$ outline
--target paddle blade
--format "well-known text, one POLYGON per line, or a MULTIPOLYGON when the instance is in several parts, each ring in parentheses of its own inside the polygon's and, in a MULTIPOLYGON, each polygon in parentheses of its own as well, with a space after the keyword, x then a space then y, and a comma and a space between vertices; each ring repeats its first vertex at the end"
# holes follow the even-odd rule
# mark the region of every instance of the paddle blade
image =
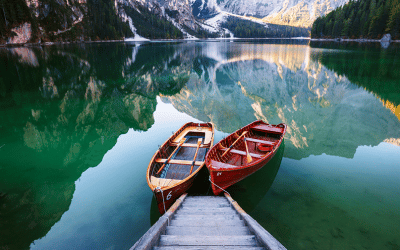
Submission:
POLYGON ((247 153, 247 161, 249 164, 252 160, 252 158, 248 152, 247 153))

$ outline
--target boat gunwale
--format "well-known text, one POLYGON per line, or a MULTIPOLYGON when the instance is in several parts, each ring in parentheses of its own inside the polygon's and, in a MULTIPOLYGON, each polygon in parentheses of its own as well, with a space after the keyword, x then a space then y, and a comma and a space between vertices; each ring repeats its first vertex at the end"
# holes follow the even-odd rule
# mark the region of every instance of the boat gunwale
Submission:
MULTIPOLYGON (((205 148, 209 148, 210 151, 213 146, 214 140, 214 124, 211 122, 202 122, 198 123, 192 122, 187 122, 168 138, 158 149, 154 154, 147 168, 146 178, 147 182, 148 185, 153 192, 157 187, 150 182, 151 174, 150 172, 157 156, 160 150, 162 149, 175 138, 181 134, 184 130, 186 128, 192 125, 199 125, 197 124, 209 125, 207 128, 211 129, 212 135, 209 147, 203 147, 205 148)), ((179 186, 183 184, 192 178, 197 175, 197 174, 204 166, 206 161, 204 159, 204 163, 201 165, 187 177, 184 179, 172 185, 160 187, 163 192, 166 191, 170 190, 179 186)))
POLYGON ((212 151, 212 149, 222 142, 222 141, 226 141, 228 137, 232 136, 236 133, 237 135, 241 133, 238 132, 250 131, 250 127, 257 123, 261 122, 267 125, 271 125, 261 120, 257 120, 237 130, 213 146, 207 153, 205 162, 206 166, 209 170, 211 173, 211 170, 221 172, 225 172, 238 171, 246 169, 253 167, 258 164, 267 159, 271 156, 269 155, 274 155, 280 146, 284 138, 285 132, 286 134, 287 125, 284 123, 277 124, 271 126, 277 127, 281 125, 283 125, 283 131, 281 135, 280 134, 280 138, 277 142, 273 147, 273 150, 265 154, 260 158, 255 160, 248 164, 239 165, 233 165, 228 163, 224 163, 224 164, 231 165, 233 169, 218 168, 214 166, 209 162, 212 160, 219 162, 218 160, 210 158, 209 155, 212 151), (211 164, 211 168, 209 165, 211 164))

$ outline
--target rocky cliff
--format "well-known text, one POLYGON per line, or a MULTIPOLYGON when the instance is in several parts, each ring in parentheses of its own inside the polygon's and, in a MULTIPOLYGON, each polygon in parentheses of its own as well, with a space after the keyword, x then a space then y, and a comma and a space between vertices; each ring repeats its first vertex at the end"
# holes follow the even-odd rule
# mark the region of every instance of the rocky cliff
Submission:
POLYGON ((136 33, 147 38, 177 38, 210 37, 223 36, 232 32, 221 27, 221 23, 225 22, 227 16, 245 19, 262 24, 268 23, 304 27, 309 27, 316 18, 329 12, 348 1, 346 0, 328 0, 286 1, 278 0, 273 1, 259 0, 250 1, 238 0, 118 0, 66 0, 54 1, 44 0, 8 1, 2 0, 0 7, 0 43, 7 43, 11 44, 33 42, 78 41, 119 39, 134 37, 136 33))
POLYGON ((192 4, 194 8, 194 13, 196 13, 198 17, 208 18, 210 15, 223 12, 230 14, 256 18, 260 21, 268 23, 304 27, 310 27, 315 19, 326 14, 340 6, 348 2, 348 0, 272 0, 254 0, 250 1, 244 0, 192 0, 192 4))

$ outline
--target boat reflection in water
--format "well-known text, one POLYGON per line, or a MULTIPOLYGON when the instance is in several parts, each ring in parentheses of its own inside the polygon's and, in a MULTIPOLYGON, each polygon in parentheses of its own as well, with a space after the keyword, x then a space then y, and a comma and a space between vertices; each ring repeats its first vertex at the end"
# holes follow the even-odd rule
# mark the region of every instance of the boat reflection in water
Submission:
MULTIPOLYGON (((250 213, 260 202, 266 194, 272 185, 281 165, 285 146, 285 139, 282 143, 274 156, 269 162, 258 171, 239 182, 226 189, 230 194, 247 213, 250 213)), ((202 168, 195 180, 193 186, 188 191, 189 195, 213 195, 210 183, 208 179, 209 175, 207 168, 202 168)), ((152 226, 161 216, 158 210, 157 201, 153 195, 150 208, 150 220, 152 226)))
POLYGON ((281 145, 277 151, 275 155, 266 165, 256 172, 243 180, 233 185, 227 189, 233 199, 237 201, 240 206, 249 214, 260 202, 266 194, 272 185, 280 167, 282 161, 285 145, 285 140, 283 140, 281 145))

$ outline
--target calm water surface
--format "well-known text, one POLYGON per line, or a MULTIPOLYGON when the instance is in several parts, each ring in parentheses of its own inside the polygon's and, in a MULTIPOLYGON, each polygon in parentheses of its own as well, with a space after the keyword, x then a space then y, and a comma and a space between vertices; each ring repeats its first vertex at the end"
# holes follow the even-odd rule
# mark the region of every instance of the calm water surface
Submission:
MULTIPOLYGON (((384 50, 379 44, 369 45, 274 41, 239 41, 232 42, 209 41, 166 43, 69 45, 38 48, 0 48, 0 249, 128 249, 146 232, 159 216, 145 177, 146 168, 154 152, 172 133, 188 121, 214 122, 216 127, 215 142, 239 128, 257 119, 272 123, 286 122, 288 127, 284 145, 274 159, 255 175, 230 188, 230 192, 243 208, 289 249, 400 249, 400 48, 395 44, 384 50)), ((210 193, 206 170, 199 177, 191 192, 205 194, 210 193)))

